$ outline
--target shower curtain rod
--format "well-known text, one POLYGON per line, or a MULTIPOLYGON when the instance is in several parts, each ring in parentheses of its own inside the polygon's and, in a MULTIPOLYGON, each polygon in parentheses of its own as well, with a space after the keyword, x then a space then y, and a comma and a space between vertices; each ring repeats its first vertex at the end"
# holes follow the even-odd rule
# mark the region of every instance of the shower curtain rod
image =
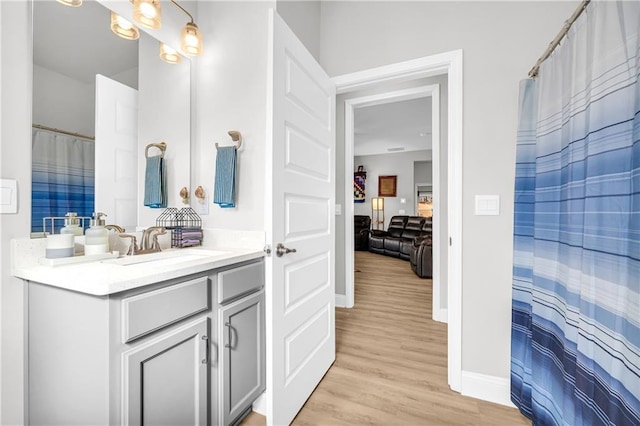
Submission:
POLYGON ((546 50, 538 60, 528 74, 530 78, 534 78, 538 75, 539 69, 541 65, 552 53, 567 33, 572 25, 587 7, 591 0, 583 0, 582 2, 567 21, 566 20, 561 30, 558 34, 550 44, 546 50))
POLYGON ((72 132, 67 131, 47 126, 43 125, 36 124, 32 124, 32 127, 39 129, 56 132, 59 133, 68 135, 82 138, 90 140, 95 141, 95 137, 91 136, 84 135, 80 133, 72 132))

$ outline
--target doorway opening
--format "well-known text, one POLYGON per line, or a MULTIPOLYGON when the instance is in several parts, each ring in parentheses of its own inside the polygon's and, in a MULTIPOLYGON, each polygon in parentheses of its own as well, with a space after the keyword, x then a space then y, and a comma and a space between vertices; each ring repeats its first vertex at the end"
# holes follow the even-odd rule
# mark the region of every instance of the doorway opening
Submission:
MULTIPOLYGON (((446 164, 437 165, 445 167, 447 207, 444 215, 434 210, 434 224, 440 215, 440 224, 446 223, 445 227, 438 230, 438 239, 436 243, 436 226, 434 226, 434 276, 433 281, 434 319, 448 322, 448 383, 453 390, 460 391, 462 362, 461 357, 461 260, 462 216, 462 50, 457 50, 410 61, 385 66, 334 78, 338 94, 356 92, 363 89, 380 88, 385 84, 406 82, 445 74, 447 78, 447 90, 448 102, 447 113, 446 164), (436 253, 445 255, 445 259, 435 258, 436 253), (446 274, 446 285, 442 283, 442 273, 446 274)), ((353 166, 353 127, 348 131, 349 125, 353 126, 353 108, 371 103, 388 101, 393 98, 428 96, 426 86, 386 93, 383 88, 378 95, 355 97, 345 104, 345 116, 344 217, 344 234, 345 267, 344 272, 345 294, 336 297, 336 304, 348 307, 353 307, 354 274, 353 255, 353 166)), ((441 174, 434 172, 434 200, 441 199, 441 195, 435 193, 442 185, 435 180, 441 174)), ((433 135, 434 149, 440 145, 434 141, 441 139, 433 135)), ((433 152, 434 159, 441 156, 433 152)), ((439 115, 433 122, 439 122, 439 115)))

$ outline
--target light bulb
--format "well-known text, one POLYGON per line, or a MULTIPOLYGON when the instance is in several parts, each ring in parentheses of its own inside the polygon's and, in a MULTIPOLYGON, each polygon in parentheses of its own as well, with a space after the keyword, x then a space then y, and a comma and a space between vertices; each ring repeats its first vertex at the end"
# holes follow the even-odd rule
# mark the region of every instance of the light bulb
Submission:
POLYGON ((128 21, 112 11, 111 14, 111 23, 110 27, 113 33, 125 39, 130 40, 135 40, 139 38, 139 30, 128 21))
POLYGON ((181 63, 182 57, 176 50, 169 46, 164 43, 160 42, 159 47, 159 55, 162 60, 168 63, 173 64, 181 63))

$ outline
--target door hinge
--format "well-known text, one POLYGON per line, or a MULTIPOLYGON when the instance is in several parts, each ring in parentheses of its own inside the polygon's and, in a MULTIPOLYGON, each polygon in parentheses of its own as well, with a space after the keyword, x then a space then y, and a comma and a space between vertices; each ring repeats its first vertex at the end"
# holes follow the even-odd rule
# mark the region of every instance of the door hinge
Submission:
POLYGON ((449 241, 449 245, 452 246, 452 239, 450 236, 449 241))
POLYGON ((265 255, 270 256, 272 251, 271 248, 272 247, 268 244, 264 246, 263 251, 267 254, 265 255))

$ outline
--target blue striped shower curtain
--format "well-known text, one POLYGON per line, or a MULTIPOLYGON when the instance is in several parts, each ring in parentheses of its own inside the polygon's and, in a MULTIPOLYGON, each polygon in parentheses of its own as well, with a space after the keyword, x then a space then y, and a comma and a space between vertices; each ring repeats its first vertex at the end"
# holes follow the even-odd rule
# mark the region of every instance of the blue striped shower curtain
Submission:
POLYGON ((79 216, 90 216, 94 210, 94 166, 95 146, 93 141, 59 133, 33 128, 32 137, 32 232, 43 232, 43 217, 62 217, 68 212, 77 212, 79 216))
POLYGON ((523 81, 521 85, 516 167, 511 365, 511 397, 516 406, 537 425, 640 425, 640 86, 638 82, 640 67, 640 1, 627 2, 592 2, 571 29, 565 41, 543 65, 537 79, 523 81))

